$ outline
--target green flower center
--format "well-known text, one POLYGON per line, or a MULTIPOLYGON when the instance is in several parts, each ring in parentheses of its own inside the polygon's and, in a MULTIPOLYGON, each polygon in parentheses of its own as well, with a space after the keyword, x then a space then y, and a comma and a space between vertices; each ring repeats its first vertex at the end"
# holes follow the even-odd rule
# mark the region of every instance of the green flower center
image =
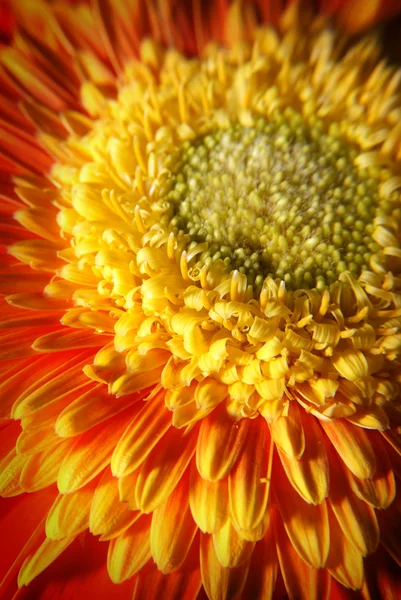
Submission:
POLYGON ((182 145, 180 156, 167 198, 175 214, 169 225, 175 230, 187 233, 194 242, 209 242, 208 260, 223 260, 229 269, 237 269, 248 276, 248 282, 259 288, 266 276, 283 279, 289 288, 321 288, 335 281, 341 272, 348 270, 357 276, 368 267, 371 255, 379 249, 372 239, 373 221, 381 202, 378 191, 379 177, 372 175, 373 169, 359 169, 354 162, 359 153, 335 132, 335 125, 327 133, 322 122, 317 121, 313 127, 307 125, 301 115, 287 108, 284 114, 276 114, 272 120, 259 119, 253 128, 235 124, 227 129, 220 129, 182 145))

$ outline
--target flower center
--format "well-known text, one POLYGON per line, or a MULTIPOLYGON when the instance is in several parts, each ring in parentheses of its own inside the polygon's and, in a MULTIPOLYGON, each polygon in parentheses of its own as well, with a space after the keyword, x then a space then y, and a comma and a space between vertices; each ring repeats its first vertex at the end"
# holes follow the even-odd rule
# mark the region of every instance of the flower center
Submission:
POLYGON ((208 260, 223 260, 229 269, 236 269, 247 275, 249 283, 259 287, 267 275, 285 280, 288 288, 321 288, 335 281, 339 273, 348 270, 357 276, 368 267, 371 255, 379 248, 372 239, 373 223, 380 200, 378 190, 379 179, 372 170, 358 168, 355 164, 358 151, 341 138, 333 126, 327 133, 321 121, 309 126, 300 115, 289 108, 283 114, 277 113, 271 120, 259 119, 251 128, 236 123, 225 129, 219 129, 182 145, 178 164, 167 199, 173 207, 174 217, 170 224, 176 231, 184 231, 195 242, 209 242, 208 260))

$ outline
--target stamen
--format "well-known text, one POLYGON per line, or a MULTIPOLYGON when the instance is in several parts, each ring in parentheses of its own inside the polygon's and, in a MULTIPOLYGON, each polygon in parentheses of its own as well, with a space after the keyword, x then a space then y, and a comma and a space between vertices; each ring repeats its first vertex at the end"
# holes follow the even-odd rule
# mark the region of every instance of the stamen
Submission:
POLYGON ((234 124, 182 144, 166 197, 172 210, 168 211, 169 227, 174 233, 183 232, 189 234, 193 244, 207 242, 207 248, 200 257, 201 266, 221 260, 228 270, 245 274, 249 283, 259 292, 266 276, 284 280, 287 288, 324 288, 335 281, 341 272, 350 271, 355 277, 368 268, 371 257, 380 247, 372 238, 373 224, 376 215, 388 213, 387 203, 379 192, 384 170, 376 165, 361 166, 358 151, 341 137, 334 127, 328 132, 318 119, 311 126, 294 109, 286 109, 283 113, 275 112, 271 119, 259 118, 253 127, 234 124))

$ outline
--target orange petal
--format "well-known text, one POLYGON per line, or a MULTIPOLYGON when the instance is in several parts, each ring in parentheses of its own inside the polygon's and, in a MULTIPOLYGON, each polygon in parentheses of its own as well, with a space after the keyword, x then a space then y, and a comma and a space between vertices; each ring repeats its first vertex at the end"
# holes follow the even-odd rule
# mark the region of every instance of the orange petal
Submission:
POLYGON ((278 569, 278 561, 274 533, 274 527, 270 526, 264 537, 257 543, 252 556, 250 567, 246 584, 247 598, 254 600, 270 600, 272 599, 277 577, 278 569))
POLYGON ((270 442, 267 425, 262 418, 257 418, 250 423, 248 438, 236 463, 229 474, 229 501, 231 517, 238 529, 250 530, 256 527, 264 517, 267 508, 270 486, 270 477, 269 473, 272 457, 273 446, 270 442))
POLYGON ((299 497, 284 473, 279 461, 275 459, 273 470, 273 484, 276 499, 286 531, 294 548, 302 559, 312 567, 318 568, 325 567, 330 545, 330 534, 327 507, 325 501, 317 505, 309 504, 299 497))
POLYGON ((227 600, 231 598, 240 597, 245 584, 249 568, 249 562, 235 568, 226 568, 221 565, 216 555, 212 536, 208 534, 201 534, 200 553, 200 562, 203 586, 209 599, 217 600, 227 600))
POLYGON ((89 516, 92 499, 98 482, 94 480, 79 490, 70 494, 66 495, 59 494, 49 511, 46 522, 46 534, 49 539, 58 540, 68 537, 74 537, 88 528, 89 524, 89 516))
POLYGON ((188 556, 181 568, 171 573, 165 575, 153 564, 142 569, 136 578, 133 596, 132 600, 175 600, 196 600, 201 587, 201 580, 199 562, 199 556, 198 543, 194 543, 188 556))
POLYGON ((330 591, 329 580, 325 569, 316 569, 311 567, 304 562, 294 548, 286 533, 280 518, 275 517, 275 532, 277 552, 281 571, 287 592, 290 598, 298 600, 327 600, 330 596, 330 591))
POLYGON ((320 504, 327 497, 329 482, 329 467, 326 453, 323 441, 323 436, 318 423, 314 417, 307 415, 302 410, 301 415, 301 422, 305 432, 306 444, 304 452, 301 459, 289 458, 279 449, 280 460, 288 478, 294 488, 305 501, 312 504, 320 504))
POLYGON ((18 454, 22 454, 29 455, 36 454, 46 449, 50 446, 53 446, 59 439, 52 428, 53 427, 30 431, 22 431, 16 443, 16 449, 18 454))
MULTIPOLYGON (((31 392, 38 389, 47 381, 57 376, 61 371, 61 365, 66 372, 70 367, 78 364, 83 355, 79 355, 72 357, 66 354, 64 357, 54 356, 50 360, 48 356, 31 358, 23 365, 19 362, 21 365, 20 369, 10 370, 0 377, 0 390, 1 394, 4 399, 0 406, 7 405, 7 412, 17 399, 21 397, 21 402, 31 392)), ((0 407, 0 418, 6 416, 0 407)))
POLYGON ((328 448, 332 483, 330 487, 329 498, 330 504, 339 523, 344 534, 360 553, 364 556, 374 551, 379 542, 379 530, 377 520, 373 508, 355 496, 349 485, 347 478, 340 461, 333 448, 328 448))
POLYGON ((183 437, 180 431, 171 428, 163 437, 143 463, 139 474, 136 486, 136 501, 139 508, 143 512, 151 512, 166 500, 181 478, 187 467, 195 451, 198 431, 193 431, 188 435, 183 437))
POLYGON ((219 530, 227 520, 229 512, 228 505, 228 482, 227 478, 212 482, 205 480, 200 476, 195 463, 192 463, 190 480, 189 499, 190 506, 193 517, 196 523, 201 530, 206 533, 213 533, 219 530))
POLYGON ((53 541, 55 540, 45 539, 45 540, 34 554, 26 559, 23 564, 19 573, 18 580, 18 586, 27 585, 51 564, 63 551, 73 542, 74 538, 64 538, 61 540, 53 541))
POLYGON ((392 505, 385 511, 378 511, 377 515, 380 527, 381 542, 386 549, 396 562, 401 566, 401 499, 397 496, 392 505))
POLYGON ((130 578, 144 566, 151 556, 150 543, 150 534, 151 516, 147 515, 142 515, 132 526, 110 542, 107 561, 107 567, 111 580, 115 583, 120 583, 130 578))
POLYGON ((196 533, 197 527, 192 517, 188 503, 189 487, 189 473, 186 473, 165 502, 155 510, 153 514, 150 535, 150 543, 152 556, 159 570, 165 573, 169 573, 179 568, 185 560, 196 533))
POLYGON ((362 554, 357 550, 343 533, 332 510, 329 508, 329 518, 331 535, 330 542, 330 551, 326 566, 334 578, 345 587, 355 590, 362 588, 364 576, 363 561, 362 554))
POLYGON ((136 402, 143 399, 145 393, 141 392, 137 394, 123 397, 117 399, 109 394, 107 387, 103 384, 99 384, 88 390, 71 403, 62 411, 57 420, 55 428, 56 433, 61 437, 69 437, 74 436, 90 429, 96 425, 112 417, 136 402))
POLYGON ((298 403, 292 400, 289 404, 289 413, 285 416, 281 416, 270 424, 270 428, 273 439, 277 446, 284 454, 290 458, 300 459, 301 458, 305 448, 305 439, 304 432, 300 418, 298 403))
POLYGON ((356 477, 348 471, 349 481, 354 492, 361 500, 368 503, 376 508, 383 509, 388 508, 394 499, 396 491, 395 479, 391 463, 384 445, 376 432, 371 432, 369 437, 372 441, 375 450, 376 460, 376 467, 374 475, 368 479, 360 479, 356 477))
POLYGON ((56 368, 48 371, 42 379, 33 383, 31 387, 26 389, 17 399, 13 405, 12 416, 19 419, 26 417, 44 406, 49 405, 66 395, 82 388, 89 383, 87 378, 82 372, 82 365, 87 361, 85 359, 78 362, 73 360, 65 364, 64 371, 61 364, 56 363, 56 368))
POLYGON ((111 467, 114 475, 120 477, 128 474, 136 469, 148 455, 165 433, 171 425, 171 413, 164 407, 164 391, 160 391, 152 398, 145 403, 137 416, 129 425, 119 441, 112 456, 111 467))
POLYGON ((28 492, 33 492, 44 488, 54 483, 57 479, 61 464, 63 459, 71 447, 71 442, 68 440, 63 440, 39 453, 28 457, 25 464, 20 477, 20 484, 23 489, 28 492))
POLYGON ((376 463, 375 454, 371 445, 367 434, 363 429, 352 425, 344 419, 338 419, 333 422, 321 422, 322 427, 336 450, 345 464, 355 476, 361 479, 371 478, 374 474, 376 463))
POLYGON ((126 411, 101 424, 75 438, 71 438, 73 445, 61 464, 57 480, 59 489, 61 493, 70 493, 78 489, 87 483, 109 464, 111 456, 117 442, 125 428, 130 415, 126 411))
POLYGON ((98 334, 91 330, 84 329, 72 330, 66 326, 64 329, 58 330, 48 334, 37 337, 33 345, 34 349, 39 352, 58 352, 64 350, 91 348, 98 348, 110 342, 110 336, 98 334))
POLYGON ((24 491, 20 484, 20 477, 28 457, 17 454, 15 448, 13 448, 0 463, 0 495, 5 498, 14 496, 23 493, 24 491))
POLYGON ((139 509, 136 499, 136 485, 139 475, 140 471, 140 467, 129 474, 118 479, 119 498, 121 502, 127 503, 130 509, 131 510, 135 511, 139 509))
POLYGON ((141 513, 137 511, 130 510, 126 502, 121 502, 119 496, 118 480, 112 476, 111 470, 108 466, 102 476, 95 490, 90 508, 89 524, 89 528, 92 534, 101 536, 101 541, 112 539, 121 533, 136 521, 140 517, 141 513))
POLYGON ((52 212, 50 206, 49 208, 45 210, 40 208, 25 208, 15 212, 14 217, 21 225, 30 231, 45 239, 56 242, 61 242, 60 231, 55 218, 56 214, 56 210, 52 219, 51 217, 52 212))
POLYGON ((196 461, 197 467, 202 478, 211 481, 216 481, 223 478, 228 473, 235 463, 245 442, 246 437, 249 426, 249 420, 246 419, 236 422, 229 418, 225 406, 217 406, 214 412, 202 421, 199 433, 196 455, 196 461))

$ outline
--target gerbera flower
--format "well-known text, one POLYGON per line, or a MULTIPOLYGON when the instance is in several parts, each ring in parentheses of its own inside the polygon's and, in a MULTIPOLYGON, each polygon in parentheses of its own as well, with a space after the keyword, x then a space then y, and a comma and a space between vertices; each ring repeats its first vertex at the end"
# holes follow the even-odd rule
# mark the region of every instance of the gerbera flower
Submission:
POLYGON ((283 11, 274 3, 132 2, 77 5, 20 2, 15 7, 20 26, 11 46, 2 51, 2 199, 1 344, 2 372, 0 493, 3 497, 3 593, 11 598, 16 576, 20 589, 14 598, 87 597, 156 598, 336 598, 360 589, 363 599, 400 596, 401 498, 395 487, 401 472, 401 230, 400 71, 383 61, 378 38, 369 34, 355 41, 296 2, 283 11))

